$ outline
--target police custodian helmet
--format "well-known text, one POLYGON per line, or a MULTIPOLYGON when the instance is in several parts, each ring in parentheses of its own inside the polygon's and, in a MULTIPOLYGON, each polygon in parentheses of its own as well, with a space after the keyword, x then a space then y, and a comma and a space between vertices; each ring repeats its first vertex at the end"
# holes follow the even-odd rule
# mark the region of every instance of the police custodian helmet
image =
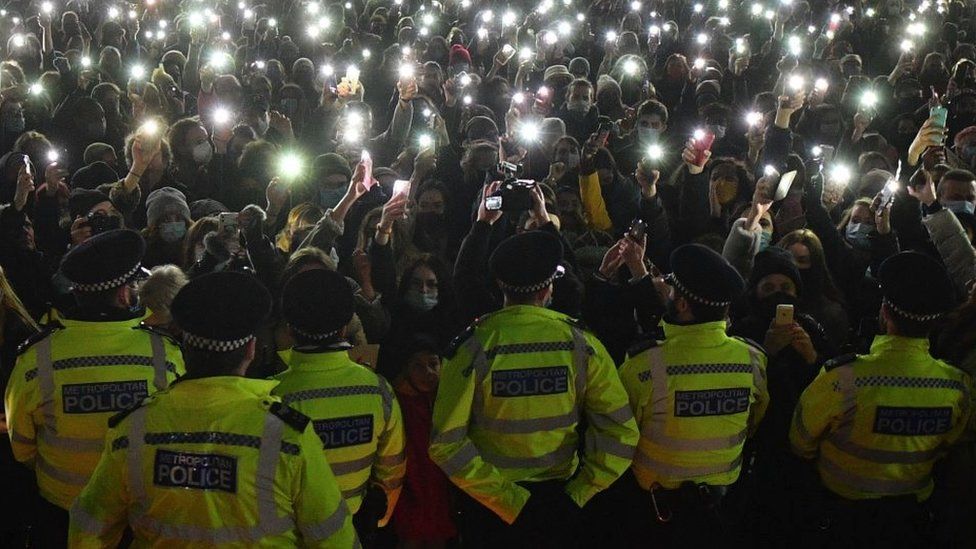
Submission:
POLYGON ((60 270, 62 274, 71 284, 71 291, 79 293, 93 293, 121 287, 131 280, 146 275, 141 263, 146 247, 143 238, 135 231, 119 229, 98 234, 74 247, 66 254, 61 263, 60 270))
POLYGON ((729 306, 744 290, 744 282, 741 276, 724 257, 707 247, 699 244, 686 244, 675 249, 670 256, 672 272, 667 278, 667 282, 676 288, 685 298, 702 305, 713 307, 729 306))
POLYGON ((244 346, 254 337, 254 333, 269 317, 272 305, 272 297, 265 287, 251 275, 227 271, 207 274, 192 280, 180 290, 174 299, 171 308, 172 315, 177 324, 184 332, 184 344, 189 347, 215 352, 229 352, 244 346))
POLYGON ((502 241, 490 256, 489 263, 491 273, 498 281, 503 290, 515 294, 530 294, 544 289, 563 273, 560 263, 563 257, 562 244, 557 236, 545 231, 537 230, 514 235, 502 241))
POLYGON ((282 313, 289 326, 296 335, 311 341, 325 341, 334 337, 351 321, 354 311, 354 300, 352 290, 345 277, 336 272, 323 269, 316 269, 296 274, 285 285, 282 297, 282 313))
POLYGON ((946 271, 940 262, 924 254, 906 251, 891 256, 881 264, 878 277, 881 285, 884 303, 897 315, 912 321, 922 322, 934 320, 954 307, 953 285, 946 271))

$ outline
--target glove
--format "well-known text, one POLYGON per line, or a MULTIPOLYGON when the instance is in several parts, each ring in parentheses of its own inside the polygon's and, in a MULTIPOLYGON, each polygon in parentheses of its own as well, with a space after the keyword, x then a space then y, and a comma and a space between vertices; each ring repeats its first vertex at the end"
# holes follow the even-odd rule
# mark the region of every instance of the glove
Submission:
POLYGON ((364 496, 359 510, 353 517, 354 527, 363 545, 367 547, 371 546, 375 540, 377 533, 379 520, 385 516, 388 504, 385 491, 377 485, 372 485, 364 496))

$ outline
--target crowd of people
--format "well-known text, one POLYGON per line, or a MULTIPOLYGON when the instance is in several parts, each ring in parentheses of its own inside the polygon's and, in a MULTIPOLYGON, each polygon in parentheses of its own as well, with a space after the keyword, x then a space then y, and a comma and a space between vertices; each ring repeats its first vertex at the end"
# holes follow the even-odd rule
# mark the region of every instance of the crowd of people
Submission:
MULTIPOLYGON (((735 354, 748 366, 747 408, 732 475, 699 481, 732 487, 733 540, 778 547, 828 527, 812 502, 822 488, 844 500, 864 499, 854 480, 807 461, 842 451, 866 460, 914 463, 913 488, 894 491, 925 503, 932 520, 914 529, 933 544, 974 545, 969 511, 976 510, 968 402, 976 351, 976 5, 969 0, 752 0, 555 0, 477 3, 470 0, 240 0, 12 0, 0 6, 0 356, 7 408, 1 472, 6 483, 0 545, 41 542, 50 520, 67 532, 68 508, 102 502, 83 488, 99 461, 104 413, 93 436, 86 422, 51 425, 55 414, 72 414, 60 375, 91 366, 120 369, 123 362, 71 363, 64 353, 146 355, 147 377, 133 402, 88 411, 123 411, 157 390, 173 393, 207 365, 201 352, 245 352, 246 378, 276 380, 278 398, 313 419, 362 542, 374 546, 477 546, 470 496, 510 524, 525 501, 491 492, 497 470, 476 482, 452 462, 466 450, 445 439, 448 428, 491 427, 482 399, 509 395, 507 386, 476 397, 471 417, 455 417, 469 403, 460 385, 439 386, 442 360, 454 385, 482 367, 458 362, 498 361, 492 329, 532 343, 533 322, 498 314, 517 306, 545 307, 569 324, 566 348, 529 348, 527 363, 551 367, 546 352, 589 348, 606 406, 629 396, 633 416, 618 425, 617 442, 659 460, 666 445, 645 430, 662 411, 639 410, 642 359, 676 361, 705 340, 674 327, 719 320, 724 351, 696 361, 714 365, 735 354), (925 457, 899 457, 831 436, 830 450, 817 449, 824 433, 853 411, 830 398, 849 398, 845 365, 876 353, 943 373, 966 396, 910 397, 896 412, 926 401, 949 422, 925 457), (319 377, 302 377, 305 350, 328 348, 365 366, 342 379, 369 390, 339 408, 371 399, 374 467, 350 467, 367 456, 330 437, 352 434, 316 420, 330 402, 302 405, 319 377), (102 332, 71 332, 88 321, 140 328, 114 352, 102 332), (44 457, 44 448, 68 453, 58 464, 44 457), (890 341, 895 336, 913 340, 911 351, 890 341), (57 411, 44 396, 57 385, 57 411), (837 407, 833 422, 813 418, 837 407), (231 325, 226 334, 199 324, 231 325)), ((615 462, 588 436, 575 438, 583 456, 573 495, 590 533, 570 542, 636 544, 641 532, 613 526, 619 484, 672 489, 647 462, 615 462), (606 499, 580 488, 584 476, 606 499)), ((485 454, 525 443, 504 435, 475 443, 485 454)), ((535 481, 563 478, 495 464, 535 481)), ((572 426, 603 432, 599 413, 572 426)), ((185 406, 209 394, 183 386, 185 406)), ((874 433, 896 418, 877 413, 874 433)), ((281 447, 307 444, 288 434, 281 447)), ((260 440, 261 424, 243 427, 260 440)), ((288 425, 303 423, 274 408, 288 425)))

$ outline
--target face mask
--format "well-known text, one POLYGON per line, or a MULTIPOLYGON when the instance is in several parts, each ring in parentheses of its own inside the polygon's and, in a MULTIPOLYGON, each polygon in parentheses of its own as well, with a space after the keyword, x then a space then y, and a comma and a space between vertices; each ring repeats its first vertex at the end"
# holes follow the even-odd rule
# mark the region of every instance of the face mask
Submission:
POLYGON ((209 162, 213 155, 213 149, 211 145, 208 141, 200 143, 193 147, 192 152, 192 156, 194 161, 199 164, 205 164, 209 162))
POLYGON ((442 229, 444 220, 444 215, 436 212, 423 212, 416 215, 416 223, 418 228, 426 232, 438 232, 442 229))
POLYGON ((959 214, 964 213, 972 215, 976 212, 976 204, 968 201, 944 201, 943 206, 954 213, 959 214))
POLYGON ((874 226, 866 223, 849 223, 846 228, 845 235, 849 243, 854 247, 858 249, 869 249, 870 247, 869 235, 874 228, 874 226))
POLYGON ((269 127, 269 122, 263 119, 259 119, 256 123, 254 128, 259 137, 264 135, 268 131, 269 127))
POLYGON ((186 233, 186 225, 184 221, 176 221, 172 222, 165 222, 160 225, 159 229, 159 233, 162 240, 168 243, 173 243, 182 239, 186 233))
POLYGON ((339 202, 345 194, 346 189, 342 187, 338 187, 333 189, 323 188, 319 190, 319 205, 324 208, 334 208, 339 202))
POLYGON ((638 140, 645 143, 649 143, 658 140, 661 134, 661 131, 657 129, 648 127, 638 127, 638 140))
POLYGON ((961 158, 965 160, 966 162, 970 162, 976 155, 976 145, 967 145, 961 148, 960 154, 961 158))
POLYGON ((764 230, 761 230, 759 237, 759 251, 766 250, 770 245, 772 238, 772 233, 764 230))
POLYGON ((590 106, 588 100, 572 100, 567 103, 567 108, 570 112, 579 113, 585 113, 589 111, 590 106))
POLYGON ((566 165, 568 169, 574 169, 579 167, 580 161, 580 155, 577 153, 569 153, 566 158, 566 165))
POLYGON ((714 134, 716 139, 722 139, 725 137, 727 129, 726 126, 720 125, 709 125, 709 130, 714 134))
POLYGON ((411 288, 404 296, 404 300, 407 305, 413 309, 425 312, 434 308, 438 303, 438 297, 436 293, 422 293, 411 288))

